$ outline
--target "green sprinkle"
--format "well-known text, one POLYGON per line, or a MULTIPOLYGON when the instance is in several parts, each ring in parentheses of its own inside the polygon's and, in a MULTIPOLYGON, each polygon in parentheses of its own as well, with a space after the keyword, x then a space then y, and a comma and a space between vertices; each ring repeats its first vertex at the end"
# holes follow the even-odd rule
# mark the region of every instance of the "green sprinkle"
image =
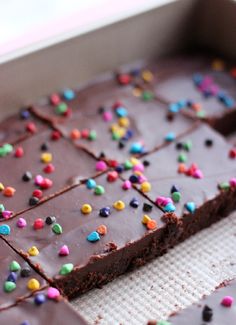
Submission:
POLYGON ((55 223, 52 227, 53 232, 56 234, 62 234, 63 232, 63 230, 61 225, 57 223, 55 223))
POLYGON ((15 290, 16 286, 16 285, 15 283, 10 281, 6 281, 4 284, 4 291, 9 293, 15 290))
POLYGON ((188 141, 184 143, 183 142, 183 147, 186 151, 190 151, 192 147, 192 141, 190 140, 188 141))
POLYGON ((187 156, 183 153, 181 153, 178 157, 178 162, 182 162, 183 163, 187 161, 187 156))
POLYGON ((97 185, 94 190, 94 194, 99 195, 101 195, 105 193, 105 190, 103 186, 99 185, 97 185))
POLYGON ((113 132, 112 135, 112 140, 115 140, 116 141, 120 139, 120 135, 116 132, 113 132))
POLYGON ((124 166, 125 170, 129 170, 133 168, 133 167, 132 163, 128 160, 124 163, 124 166))
POLYGON ((16 261, 13 261, 11 262, 9 267, 10 271, 15 272, 19 271, 21 268, 20 264, 16 261))
POLYGON ((203 110, 202 110, 198 112, 197 111, 196 115, 198 118, 202 118, 202 119, 206 117, 206 112, 203 110))
POLYGON ((55 110, 56 114, 60 115, 64 114, 67 110, 68 108, 67 104, 62 102, 63 103, 59 103, 56 107, 55 110))
POLYGON ((66 275, 70 273, 71 273, 72 269, 73 271, 74 265, 71 263, 66 263, 68 264, 64 264, 61 268, 59 274, 62 275, 66 275))
POLYGON ((158 320, 157 325, 171 325, 171 323, 167 321, 163 320, 159 321, 158 320))
POLYGON ((13 146, 9 144, 4 144, 4 145, 0 147, 0 157, 5 157, 5 156, 13 151, 13 146))
POLYGON ((154 94, 150 91, 143 91, 142 94, 142 99, 145 101, 149 101, 153 100, 154 96, 154 94))
POLYGON ((219 184, 219 189, 224 190, 229 190, 230 189, 230 185, 229 182, 223 182, 219 184))
POLYGON ((173 192, 172 194, 172 198, 175 203, 176 201, 176 203, 180 201, 181 197, 181 193, 179 192, 173 192))
POLYGON ((91 130, 88 139, 89 137, 89 140, 93 141, 97 139, 97 134, 95 130, 91 130))
POLYGON ((4 212, 5 210, 5 208, 3 204, 0 204, 0 213, 4 212))

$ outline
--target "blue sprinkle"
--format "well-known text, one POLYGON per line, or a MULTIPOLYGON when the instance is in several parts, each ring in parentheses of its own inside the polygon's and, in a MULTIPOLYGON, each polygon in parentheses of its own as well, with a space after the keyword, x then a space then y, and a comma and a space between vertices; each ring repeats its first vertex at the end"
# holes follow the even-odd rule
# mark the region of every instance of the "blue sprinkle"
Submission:
POLYGON ((219 100, 223 102, 227 96, 224 91, 219 91, 221 92, 218 92, 217 96, 219 100))
POLYGON ((16 283, 17 279, 17 273, 15 272, 10 272, 10 273, 7 278, 7 282, 8 281, 16 283))
POLYGON ((116 166, 115 170, 119 173, 122 173, 124 171, 124 167, 121 165, 117 165, 119 166, 116 166))
POLYGON ((169 111, 173 113, 178 113, 180 109, 178 103, 172 103, 170 104, 169 105, 169 111))
POLYGON ((177 103, 179 107, 179 109, 181 109, 187 106, 187 100, 183 99, 181 101, 180 99, 177 103))
POLYGON ((134 143, 131 145, 130 152, 130 153, 134 154, 138 154, 143 152, 143 148, 142 144, 138 143, 134 143))
POLYGON ((111 208, 109 207, 103 207, 105 208, 101 208, 99 212, 99 215, 102 217, 108 217, 111 213, 111 208))
POLYGON ((126 133, 126 135, 128 138, 128 139, 132 138, 134 134, 133 130, 129 129, 128 129, 126 133))
POLYGON ((209 90, 204 90, 203 93, 204 97, 207 98, 211 96, 212 96, 212 92, 209 90))
POLYGON ((169 203, 165 206, 164 207, 164 212, 174 212, 176 210, 175 206, 171 203, 169 203))
POLYGON ((99 236, 98 232, 94 231, 95 232, 91 232, 87 237, 87 240, 91 242, 95 242, 99 240, 100 240, 100 234, 99 236))
POLYGON ((193 100, 187 100, 186 102, 186 106, 189 107, 190 107, 194 104, 193 100))
POLYGON ((66 89, 65 91, 64 89, 63 95, 64 99, 68 101, 73 100, 75 97, 75 93, 74 91, 70 89, 66 89))
POLYGON ((138 68, 134 68, 136 69, 132 69, 130 73, 132 76, 137 77, 140 75, 140 69, 138 68))
POLYGON ((0 235, 9 235, 11 231, 10 227, 8 225, 4 224, 0 226, 0 235))
POLYGON ((139 177, 136 175, 131 175, 129 178, 130 182, 134 184, 139 182, 139 177))
POLYGON ((188 212, 193 213, 195 212, 196 208, 196 206, 194 202, 187 202, 185 205, 185 206, 188 211, 188 212))
POLYGON ((25 120, 29 119, 31 115, 29 111, 27 110, 22 110, 20 113, 20 117, 25 120))
POLYGON ((119 107, 116 109, 116 113, 118 117, 126 117, 128 114, 127 110, 123 107, 119 107))
POLYGON ((165 140, 169 142, 170 142, 174 141, 176 137, 174 133, 172 132, 168 133, 165 137, 165 140))
POLYGON ((235 104, 235 100, 234 102, 233 98, 229 97, 226 97, 223 101, 224 105, 228 108, 232 108, 235 104))
POLYGON ((43 304, 46 300, 46 298, 44 294, 37 294, 34 299, 34 303, 37 305, 39 305, 43 304))
POLYGON ((86 183, 86 187, 89 189, 94 189, 96 186, 96 181, 93 179, 88 179, 86 183))
POLYGON ((196 86, 197 84, 197 86, 200 85, 203 79, 203 76, 199 73, 195 73, 193 76, 193 80, 196 86))
POLYGON ((179 188, 175 185, 174 184, 171 188, 171 194, 175 192, 180 192, 179 188))
POLYGON ((133 198, 130 202, 130 206, 134 208, 138 208, 139 206, 139 201, 135 198, 133 198))
POLYGON ((32 325, 27 321, 28 320, 24 321, 21 323, 19 324, 22 325, 32 325))

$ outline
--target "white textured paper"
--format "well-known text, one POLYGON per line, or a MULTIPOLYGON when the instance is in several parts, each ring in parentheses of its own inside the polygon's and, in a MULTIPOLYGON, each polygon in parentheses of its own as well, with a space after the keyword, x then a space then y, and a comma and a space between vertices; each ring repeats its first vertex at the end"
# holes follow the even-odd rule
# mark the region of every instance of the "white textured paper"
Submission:
POLYGON ((165 255, 137 270, 121 277, 100 289, 96 289, 78 298, 72 302, 73 307, 81 313, 90 324, 105 325, 146 325, 148 320, 155 319, 165 319, 170 313, 197 301, 204 294, 208 294, 220 283, 224 280, 236 277, 236 212, 222 221, 203 231, 171 250, 165 255))

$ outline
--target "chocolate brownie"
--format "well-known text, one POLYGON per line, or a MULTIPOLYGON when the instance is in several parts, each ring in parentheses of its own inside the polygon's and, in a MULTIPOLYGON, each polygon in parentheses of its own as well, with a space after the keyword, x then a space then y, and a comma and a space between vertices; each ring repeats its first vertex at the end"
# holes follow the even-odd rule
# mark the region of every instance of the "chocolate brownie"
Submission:
POLYGON ((169 104, 169 110, 176 113, 182 111, 195 118, 200 118, 207 121, 219 131, 225 134, 231 133, 234 126, 232 119, 236 119, 236 99, 235 90, 236 86, 235 73, 235 69, 232 63, 228 64, 221 60, 195 56, 182 56, 166 59, 154 64, 150 68, 155 77, 155 95, 162 101, 169 104))
POLYGON ((66 296, 71 297, 112 280, 117 276, 136 266, 142 265, 152 258, 164 253, 169 245, 168 241, 172 240, 172 236, 178 237, 178 222, 170 218, 169 222, 162 219, 163 212, 152 204, 128 184, 123 182, 118 178, 116 173, 112 171, 93 179, 89 179, 86 183, 70 190, 19 216, 27 222, 27 226, 21 228, 17 226, 18 217, 11 219, 7 223, 11 229, 11 233, 4 237, 9 243, 29 260, 48 280, 59 288, 66 296), (33 246, 37 246, 38 254, 31 256, 28 250, 33 246))
POLYGON ((174 313, 169 317, 168 321, 150 322, 149 321, 148 325, 200 325, 204 324, 225 325, 235 325, 236 315, 235 301, 236 293, 236 281, 234 280, 232 281, 227 281, 221 284, 214 292, 207 296, 204 296, 199 302, 192 305, 181 311, 174 313))
MULTIPOLYGON (((15 304, 19 300, 30 295, 34 291, 46 286, 46 281, 38 274, 32 269, 28 263, 7 244, 0 237, 0 316, 1 314, 1 310, 15 304)), ((0 233, 2 230, 2 224, 0 227, 0 233)))
POLYGON ((85 152, 75 146, 65 139, 61 137, 57 131, 50 131, 48 130, 20 142, 13 147, 9 145, 5 146, 6 148, 4 156, 0 158, 0 168, 1 172, 0 179, 0 193, 1 215, 2 219, 6 219, 33 206, 41 201, 74 184, 80 180, 96 174, 96 161, 85 152))
POLYGON ((72 308, 60 295, 57 289, 52 287, 48 287, 47 289, 40 291, 25 299, 21 299, 17 304, 0 312, 0 323, 3 324, 14 325, 18 324, 23 325, 41 325, 50 322, 51 325, 62 325, 66 324, 75 325, 84 325, 88 324, 82 317, 82 316, 75 312, 72 308))
POLYGON ((123 173, 123 177, 128 179, 153 202, 163 209, 164 212, 170 212, 175 214, 183 223, 183 232, 181 238, 183 239, 218 220, 226 215, 236 207, 236 189, 235 185, 236 165, 235 157, 231 157, 231 146, 225 141, 223 137, 206 125, 202 124, 194 129, 193 131, 167 146, 143 158, 143 162, 148 167, 143 167, 144 171, 140 177, 140 172, 123 173), (147 179, 149 186, 143 185, 143 179, 147 179))
MULTIPOLYGON (((166 105, 152 101, 144 103, 138 99, 133 97, 125 100, 125 104, 120 102, 115 102, 107 108, 104 104, 104 111, 96 110, 93 116, 82 116, 63 123, 53 124, 59 131, 67 137, 75 141, 76 144, 84 148, 98 158, 101 154, 109 160, 115 160, 123 162, 133 155, 139 155, 150 151, 163 145, 169 141, 192 128, 193 122, 191 119, 176 115, 169 114, 166 105)), ((97 105, 95 96, 93 106, 97 105)))

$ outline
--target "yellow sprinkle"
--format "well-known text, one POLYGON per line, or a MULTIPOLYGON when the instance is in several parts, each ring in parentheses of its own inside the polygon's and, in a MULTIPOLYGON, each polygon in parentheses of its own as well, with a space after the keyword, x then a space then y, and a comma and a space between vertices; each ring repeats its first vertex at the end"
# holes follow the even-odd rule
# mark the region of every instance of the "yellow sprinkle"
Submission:
POLYGON ((124 209, 125 207, 125 203, 123 201, 119 200, 117 201, 113 204, 113 206, 114 208, 119 211, 124 209))
POLYGON ((110 130, 113 132, 115 132, 119 129, 119 125, 116 123, 115 123, 110 126, 110 130))
POLYGON ((84 204, 81 209, 81 212, 84 214, 90 214, 92 212, 92 208, 91 205, 87 204, 84 204))
POLYGON ((141 185, 141 191, 144 193, 150 192, 151 188, 151 184, 150 183, 145 181, 145 183, 144 181, 141 185))
POLYGON ((52 154, 50 153, 43 153, 41 156, 41 161, 44 163, 50 163, 52 160, 52 154))
POLYGON ((123 117, 119 118, 119 122, 118 120, 120 126, 123 127, 127 128, 128 126, 129 128, 130 123, 129 118, 125 117, 123 117))
POLYGON ((38 290, 40 288, 40 284, 38 280, 33 278, 29 280, 27 284, 27 288, 30 290, 35 291, 33 290, 38 290))
POLYGON ((133 157, 132 158, 131 156, 130 161, 132 164, 134 166, 140 163, 140 162, 137 158, 133 157))
POLYGON ((122 137, 125 136, 126 132, 126 129, 122 127, 120 127, 120 128, 116 130, 116 133, 120 136, 118 137, 122 137))
POLYGON ((39 253, 39 251, 36 246, 32 246, 32 247, 28 249, 28 252, 30 256, 37 256, 39 253))
POLYGON ((4 186, 1 182, 0 184, 0 191, 3 191, 5 187, 4 186))
POLYGON ((144 70, 142 73, 142 77, 145 82, 151 82, 153 80, 153 76, 152 72, 148 70, 144 70))
POLYGON ((143 215, 142 222, 143 224, 147 224, 151 219, 148 215, 144 214, 146 215, 143 215))
POLYGON ((218 71, 223 71, 225 68, 225 64, 223 60, 219 59, 215 59, 212 63, 212 69, 218 71))
POLYGON ((132 91, 134 96, 136 97, 140 97, 142 93, 142 90, 139 88, 137 87, 132 90, 134 91, 132 91))

